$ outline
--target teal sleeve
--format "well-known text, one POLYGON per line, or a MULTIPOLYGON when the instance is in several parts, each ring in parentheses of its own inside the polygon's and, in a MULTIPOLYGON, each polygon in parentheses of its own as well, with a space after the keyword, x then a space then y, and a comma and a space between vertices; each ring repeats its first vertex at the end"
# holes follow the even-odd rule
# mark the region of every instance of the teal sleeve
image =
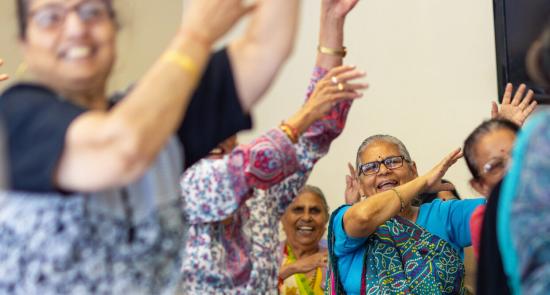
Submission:
POLYGON ((450 240, 456 245, 463 247, 471 246, 471 235, 469 223, 472 215, 474 211, 477 207, 486 203, 486 199, 482 198, 483 199, 471 199, 451 201, 442 202, 442 206, 448 206, 447 210, 441 210, 448 212, 448 222, 447 229, 450 240))

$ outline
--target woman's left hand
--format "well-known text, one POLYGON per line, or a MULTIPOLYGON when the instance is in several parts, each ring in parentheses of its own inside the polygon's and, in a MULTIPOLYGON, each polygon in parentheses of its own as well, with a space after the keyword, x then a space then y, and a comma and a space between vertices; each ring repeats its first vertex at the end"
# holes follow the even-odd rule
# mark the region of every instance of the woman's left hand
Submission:
POLYGON ((537 102, 533 100, 534 92, 529 89, 525 95, 527 88, 525 84, 521 84, 517 90, 512 100, 513 85, 509 82, 506 86, 505 92, 503 96, 502 103, 499 110, 497 103, 493 101, 491 114, 493 119, 496 118, 503 118, 512 121, 521 127, 527 118, 535 109, 537 105, 537 102))
POLYGON ((330 70, 323 79, 318 82, 312 94, 300 110, 285 122, 289 125, 295 128, 299 135, 303 133, 311 124, 320 119, 328 112, 339 102, 346 100, 351 100, 361 98, 364 90, 368 88, 368 84, 355 82, 364 77, 366 74, 352 66, 339 66, 330 70))
POLYGON ((323 7, 326 11, 328 13, 335 17, 340 18, 346 17, 349 12, 355 7, 359 0, 323 0, 323 7))
MULTIPOLYGON (((7 74, 6 74, 0 74, 0 81, 4 81, 10 78, 9 77, 7 74)), ((3 63, 3 61, 1 58, 0 61, 0 67, 3 63)))

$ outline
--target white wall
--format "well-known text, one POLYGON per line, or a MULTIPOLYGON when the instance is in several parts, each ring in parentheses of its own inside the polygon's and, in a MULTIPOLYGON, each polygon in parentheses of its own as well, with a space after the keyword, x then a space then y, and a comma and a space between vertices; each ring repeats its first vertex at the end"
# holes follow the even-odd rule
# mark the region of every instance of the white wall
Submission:
MULTIPOLYGON (((362 0, 348 18, 345 43, 349 51, 346 63, 354 64, 368 72, 368 81, 371 85, 364 99, 353 105, 346 130, 334 144, 328 156, 318 163, 309 183, 322 187, 329 199, 329 204, 334 208, 342 202, 345 183, 346 163, 354 160, 357 147, 365 137, 378 133, 392 134, 405 142, 421 173, 426 171, 452 149, 461 145, 467 134, 484 118, 490 117, 490 99, 497 99, 492 9, 492 1, 466 0, 461 1, 439 0, 362 0)), ((120 40, 119 63, 116 67, 111 88, 117 89, 138 78, 159 54, 177 28, 181 6, 179 1, 116 0, 123 26, 120 40)), ((320 0, 304 0, 299 38, 293 56, 268 94, 254 112, 256 129, 240 137, 240 141, 247 141, 280 122, 298 108, 302 101, 315 58, 320 0)), ((13 74, 20 60, 16 44, 14 0, 2 0, 0 4, 0 56, 7 60, 1 70, 13 74)), ((468 174, 465 163, 459 162, 446 176, 458 186, 459 191, 466 196, 474 194, 467 184, 468 174)))

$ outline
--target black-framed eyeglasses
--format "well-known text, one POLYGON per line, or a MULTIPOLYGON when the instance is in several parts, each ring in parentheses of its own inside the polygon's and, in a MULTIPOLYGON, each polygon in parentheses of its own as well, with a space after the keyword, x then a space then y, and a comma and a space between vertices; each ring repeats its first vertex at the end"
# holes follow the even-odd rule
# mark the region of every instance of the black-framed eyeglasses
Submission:
POLYGON ((382 164, 388 169, 393 170, 402 167, 404 161, 409 161, 403 156, 393 156, 385 158, 381 161, 376 161, 360 164, 358 168, 359 174, 368 175, 372 175, 378 173, 382 164))
POLYGON ((34 10, 29 13, 29 19, 40 28, 44 30, 57 30, 64 24, 67 16, 72 11, 76 12, 78 16, 83 23, 90 24, 97 23, 113 17, 114 13, 111 4, 104 0, 86 0, 71 6, 64 5, 60 3, 56 3, 48 4, 34 10))

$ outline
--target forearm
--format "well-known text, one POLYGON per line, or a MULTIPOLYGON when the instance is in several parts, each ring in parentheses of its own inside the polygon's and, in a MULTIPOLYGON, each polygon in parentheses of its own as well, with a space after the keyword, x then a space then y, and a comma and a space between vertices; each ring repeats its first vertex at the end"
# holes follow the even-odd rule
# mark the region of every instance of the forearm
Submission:
POLYGON ((279 278, 283 280, 284 280, 293 275, 297 273, 298 273, 298 271, 295 267, 295 264, 297 263, 293 263, 289 264, 283 265, 280 267, 279 274, 279 278))
MULTIPOLYGON (((346 232, 349 236, 357 238, 367 237, 376 230, 376 228, 386 221, 400 213, 401 207, 401 200, 393 189, 384 192, 373 195, 354 205, 345 213, 343 221, 346 232)), ((424 177, 419 177, 409 182, 395 188, 405 204, 410 204, 418 194, 425 190, 427 183, 424 177)))
POLYGON ((266 91, 271 84, 275 76, 292 51, 298 19, 300 1, 294 0, 259 0, 257 8, 244 36, 229 45, 229 51, 238 91, 244 110, 249 110, 266 91))
POLYGON ((197 44, 181 33, 166 50, 186 56, 194 63, 195 70, 186 70, 175 62, 160 58, 130 94, 110 111, 91 111, 79 117, 72 123, 67 132, 65 148, 53 180, 59 188, 72 191, 96 191, 125 185, 141 176, 176 129, 183 116, 191 94, 195 87, 205 65, 209 54, 209 48, 197 44), (84 173, 82 167, 88 167, 84 173))
MULTIPOLYGON (((335 15, 326 7, 322 4, 321 10, 319 40, 318 45, 329 48, 339 50, 344 48, 344 31, 345 17, 340 17, 335 15)), ((316 66, 321 67, 326 69, 330 69, 337 66, 342 65, 343 59, 341 56, 319 53, 318 51, 316 62, 316 66)))
POLYGON ((194 65, 194 69, 186 69, 176 61, 167 59, 163 56, 157 61, 153 67, 122 102, 117 105, 109 115, 109 120, 114 122, 113 125, 120 124, 130 124, 135 133, 141 150, 149 157, 154 157, 164 145, 168 137, 173 134, 181 122, 193 92, 208 60, 210 48, 190 38, 186 34, 180 33, 166 50, 167 53, 176 53, 188 57, 194 65))

